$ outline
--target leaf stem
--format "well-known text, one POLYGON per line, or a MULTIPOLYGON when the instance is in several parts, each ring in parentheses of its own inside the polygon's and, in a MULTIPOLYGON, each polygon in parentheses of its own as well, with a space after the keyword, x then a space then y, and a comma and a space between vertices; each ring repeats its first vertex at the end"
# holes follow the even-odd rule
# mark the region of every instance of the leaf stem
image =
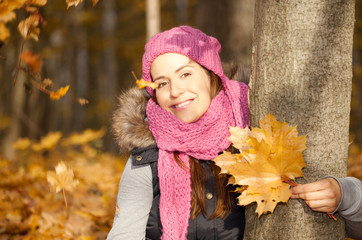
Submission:
POLYGON ((67 201, 64 188, 62 188, 63 195, 65 203, 65 207, 67 208, 67 204, 68 206, 67 201))

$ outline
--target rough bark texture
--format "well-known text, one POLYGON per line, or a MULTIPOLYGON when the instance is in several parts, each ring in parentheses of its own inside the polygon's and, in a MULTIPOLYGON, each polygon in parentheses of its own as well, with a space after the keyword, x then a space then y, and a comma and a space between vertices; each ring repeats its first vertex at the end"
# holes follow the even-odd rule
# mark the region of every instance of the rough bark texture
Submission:
MULTIPOLYGON (((305 179, 298 182, 312 182, 325 175, 334 175, 342 178, 346 175, 348 148, 348 134, 352 77, 352 50, 355 0, 305 0, 291 1, 283 0, 277 1, 257 0, 256 4, 252 67, 252 76, 249 96, 251 115, 251 126, 257 126, 259 121, 269 112, 276 116, 279 121, 285 121, 292 125, 296 125, 300 134, 307 135, 307 149, 304 154, 307 167, 303 169, 305 179)), ((255 212, 255 205, 247 208, 247 222, 245 234, 245 239, 344 239, 344 224, 342 218, 336 222, 328 218, 327 214, 312 212, 302 200, 291 200, 286 204, 279 204, 273 214, 263 215, 259 220, 255 212)))

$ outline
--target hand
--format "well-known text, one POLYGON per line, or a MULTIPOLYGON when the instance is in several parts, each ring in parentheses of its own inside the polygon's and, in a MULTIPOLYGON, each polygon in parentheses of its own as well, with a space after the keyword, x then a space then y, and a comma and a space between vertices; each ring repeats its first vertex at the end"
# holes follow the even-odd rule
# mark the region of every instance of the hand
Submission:
POLYGON ((312 183, 306 184, 299 184, 291 189, 292 194, 291 198, 299 198, 304 200, 307 204, 313 211, 324 212, 330 213, 334 211, 338 205, 341 199, 341 191, 340 187, 338 183, 335 179, 331 178, 326 178, 312 183))

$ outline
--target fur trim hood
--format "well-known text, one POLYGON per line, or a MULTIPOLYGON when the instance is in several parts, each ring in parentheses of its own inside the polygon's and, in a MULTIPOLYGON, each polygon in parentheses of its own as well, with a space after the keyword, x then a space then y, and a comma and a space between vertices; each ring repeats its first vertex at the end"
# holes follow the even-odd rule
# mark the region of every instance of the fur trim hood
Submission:
MULTIPOLYGON (((118 105, 112 116, 112 130, 115 136, 116 141, 120 148, 121 152, 130 152, 134 147, 143 148, 156 144, 151 132, 148 127, 146 116, 146 106, 150 96, 145 89, 140 89, 136 86, 121 93, 118 99, 118 105)), ((250 69, 241 67, 233 63, 222 64, 226 75, 231 79, 233 79, 249 84, 250 74, 250 69)))

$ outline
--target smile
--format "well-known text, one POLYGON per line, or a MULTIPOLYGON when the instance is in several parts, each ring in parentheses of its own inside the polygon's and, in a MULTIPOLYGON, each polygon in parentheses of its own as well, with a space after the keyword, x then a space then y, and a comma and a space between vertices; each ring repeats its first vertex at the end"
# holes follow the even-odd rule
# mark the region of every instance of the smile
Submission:
POLYGON ((181 103, 170 106, 175 109, 183 109, 185 108, 194 101, 194 99, 190 99, 190 100, 185 101, 181 103))

